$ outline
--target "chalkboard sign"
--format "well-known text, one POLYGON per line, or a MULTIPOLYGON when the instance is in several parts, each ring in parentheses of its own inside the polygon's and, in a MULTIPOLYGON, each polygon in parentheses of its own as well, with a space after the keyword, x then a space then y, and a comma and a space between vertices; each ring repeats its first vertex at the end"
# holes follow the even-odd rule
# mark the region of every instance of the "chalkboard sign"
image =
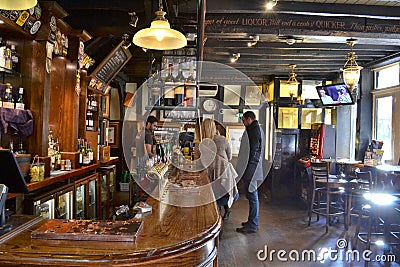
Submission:
POLYGON ((93 76, 99 80, 106 85, 110 83, 111 81, 118 73, 130 59, 132 55, 129 50, 124 48, 123 45, 124 41, 122 41, 117 47, 113 49, 111 53, 105 58, 93 72, 91 76, 93 76))

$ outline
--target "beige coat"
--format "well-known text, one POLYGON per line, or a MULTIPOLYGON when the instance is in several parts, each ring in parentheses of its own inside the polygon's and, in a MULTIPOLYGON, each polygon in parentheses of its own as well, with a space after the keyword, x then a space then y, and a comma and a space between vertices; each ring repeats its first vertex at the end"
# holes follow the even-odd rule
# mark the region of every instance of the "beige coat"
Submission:
MULTIPOLYGON (((230 145, 224 136, 215 135, 213 140, 205 139, 200 145, 198 150, 196 150, 197 157, 199 157, 204 167, 206 167, 208 175, 211 181, 220 180, 220 183, 224 189, 224 191, 229 193, 229 198, 228 205, 231 206, 234 198, 238 192, 236 184, 236 179, 238 175, 236 171, 230 161, 232 158, 231 148, 230 145)), ((222 195, 216 197, 222 197, 222 195)))

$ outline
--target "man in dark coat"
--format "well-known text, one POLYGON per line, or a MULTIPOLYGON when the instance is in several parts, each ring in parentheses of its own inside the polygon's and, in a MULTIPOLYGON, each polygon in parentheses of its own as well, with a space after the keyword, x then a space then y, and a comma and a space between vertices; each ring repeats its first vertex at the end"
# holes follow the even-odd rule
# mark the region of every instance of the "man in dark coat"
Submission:
POLYGON ((246 192, 246 197, 249 202, 249 214, 247 222, 242 222, 243 227, 235 229, 237 232, 246 233, 252 233, 258 231, 258 212, 259 208, 258 193, 257 189, 258 183, 264 179, 262 166, 264 151, 264 135, 253 111, 248 111, 243 114, 242 121, 246 128, 246 130, 243 134, 238 157, 237 167, 237 171, 240 177, 243 179, 246 192))

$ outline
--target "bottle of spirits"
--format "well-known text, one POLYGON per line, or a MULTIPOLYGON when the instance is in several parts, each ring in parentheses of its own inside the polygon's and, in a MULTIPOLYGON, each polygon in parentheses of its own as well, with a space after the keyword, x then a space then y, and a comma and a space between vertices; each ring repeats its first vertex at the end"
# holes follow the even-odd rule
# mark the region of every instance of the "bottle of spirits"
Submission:
POLYGON ((5 67, 6 53, 6 43, 2 37, 0 37, 0 68, 4 68, 5 67))
POLYGON ((7 48, 6 50, 5 63, 5 68, 11 70, 12 70, 12 62, 11 49, 7 48))
POLYGON ((12 68, 14 71, 18 71, 19 57, 16 51, 15 46, 16 45, 11 45, 11 56, 12 68))
POLYGON ((167 106, 173 106, 174 104, 174 90, 175 84, 173 75, 173 71, 172 64, 169 64, 169 71, 168 75, 165 79, 164 86, 164 105, 167 106))
POLYGON ((94 153, 92 148, 92 144, 90 141, 88 144, 88 152, 90 164, 94 163, 94 157, 93 153, 94 153))
POLYGON ((84 142, 84 147, 82 155, 83 153, 83 165, 89 165, 90 163, 89 152, 87 146, 87 142, 84 142))
POLYGON ((19 89, 18 97, 15 105, 15 109, 19 109, 23 110, 24 109, 24 105, 23 90, 24 90, 21 86, 19 89))
POLYGON ((82 139, 79 138, 78 140, 78 144, 79 160, 79 164, 82 164, 83 162, 83 154, 82 151, 83 153, 82 143, 81 145, 82 139))
POLYGON ((190 107, 195 107, 197 102, 197 90, 196 81, 193 75, 194 73, 192 64, 190 64, 189 71, 189 75, 187 79, 185 81, 185 101, 184 99, 185 106, 190 107))
POLYGON ((5 96, 3 102, 3 107, 5 108, 9 108, 14 109, 14 100, 12 94, 12 87, 10 83, 7 83, 6 85, 6 89, 5 96))
POLYGON ((181 105, 184 101, 184 87, 185 79, 182 72, 182 69, 179 69, 178 74, 175 78, 175 86, 174 91, 175 105, 181 105))

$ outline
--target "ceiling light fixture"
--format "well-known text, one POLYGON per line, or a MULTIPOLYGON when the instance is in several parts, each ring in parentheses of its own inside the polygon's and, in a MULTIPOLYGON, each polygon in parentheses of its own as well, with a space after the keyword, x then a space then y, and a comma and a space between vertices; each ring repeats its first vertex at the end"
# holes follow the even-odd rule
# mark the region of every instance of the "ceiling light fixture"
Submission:
POLYGON ((131 21, 130 19, 129 25, 135 28, 137 25, 137 23, 139 19, 137 15, 136 16, 136 12, 130 12, 127 14, 131 16, 131 21))
POLYGON ((233 53, 231 59, 230 58, 231 63, 233 63, 237 61, 240 57, 240 53, 233 53))
POLYGON ((168 20, 165 18, 166 12, 163 11, 162 1, 159 0, 159 10, 155 12, 157 17, 151 22, 150 28, 146 28, 141 30, 134 35, 132 42, 136 45, 143 48, 159 50, 172 50, 181 48, 187 45, 187 40, 185 36, 180 32, 176 30, 171 29, 168 20))
POLYGON ((249 37, 253 40, 252 41, 247 43, 247 46, 250 47, 251 47, 257 44, 259 40, 260 39, 258 35, 254 35, 256 36, 251 36, 249 37))
POLYGON ((353 51, 353 46, 357 43, 356 39, 351 38, 346 40, 346 43, 351 47, 351 51, 346 55, 347 60, 341 70, 343 73, 343 79, 345 84, 349 87, 350 91, 354 92, 354 89, 358 83, 360 78, 360 70, 364 68, 360 66, 359 66, 356 60, 357 57, 353 51))
POLYGON ((20 1, 12 0, 3 0, 1 1, 0 2, 0 9, 5 10, 26 10, 31 8, 37 5, 37 0, 18 0, 20 1))
POLYGON ((297 79, 296 78, 297 74, 294 71, 294 70, 296 67, 295 63, 288 66, 291 70, 289 73, 289 78, 286 83, 289 87, 289 94, 292 100, 298 88, 299 83, 297 79))
POLYGON ((276 5, 278 1, 279 0, 267 0, 266 7, 267 10, 272 10, 275 5, 276 7, 276 5))

